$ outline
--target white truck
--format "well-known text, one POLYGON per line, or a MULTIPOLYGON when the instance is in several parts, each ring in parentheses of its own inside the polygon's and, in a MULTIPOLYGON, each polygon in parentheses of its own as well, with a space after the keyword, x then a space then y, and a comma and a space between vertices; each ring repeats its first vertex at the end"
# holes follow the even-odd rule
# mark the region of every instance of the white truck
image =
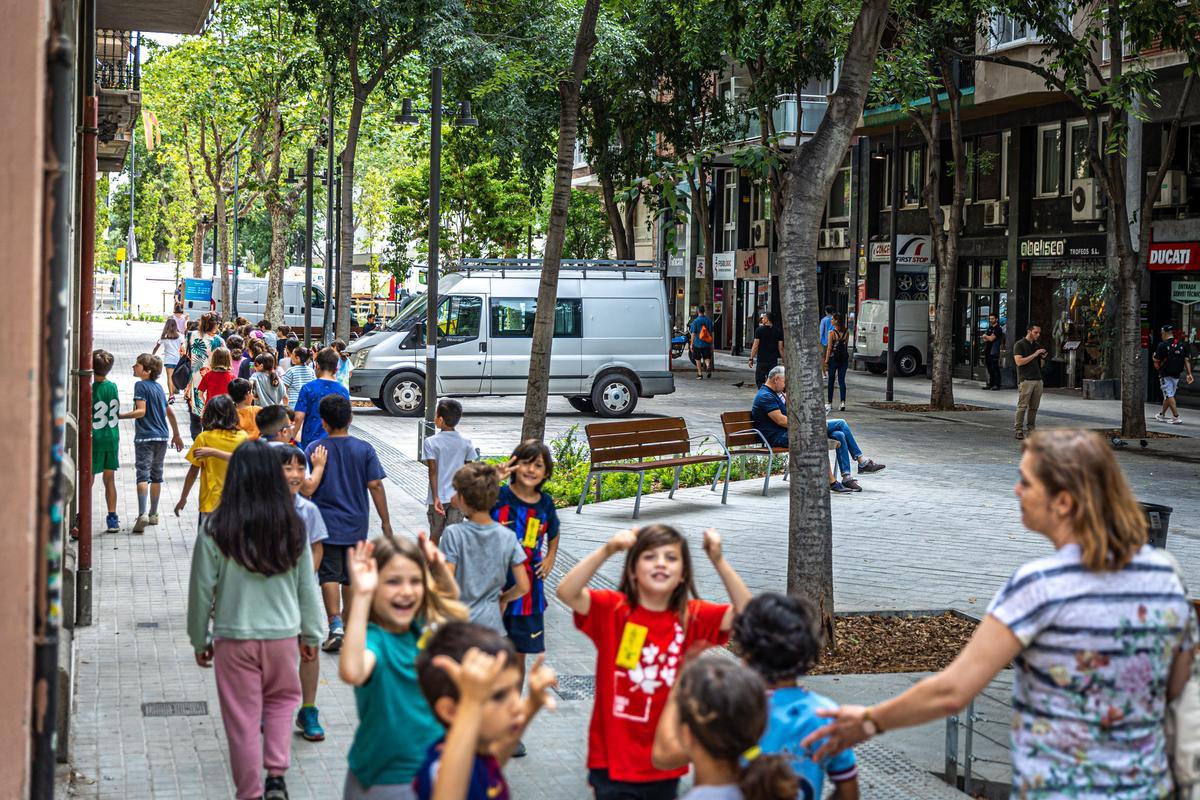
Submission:
POLYGON ((888 338, 895 336, 896 374, 908 377, 916 374, 927 361, 929 338, 928 314, 929 304, 925 301, 896 301, 896 323, 893 329, 888 320, 888 302, 883 300, 866 300, 861 303, 856 326, 856 342, 853 357, 856 362, 862 362, 872 374, 883 374, 887 369, 888 338))

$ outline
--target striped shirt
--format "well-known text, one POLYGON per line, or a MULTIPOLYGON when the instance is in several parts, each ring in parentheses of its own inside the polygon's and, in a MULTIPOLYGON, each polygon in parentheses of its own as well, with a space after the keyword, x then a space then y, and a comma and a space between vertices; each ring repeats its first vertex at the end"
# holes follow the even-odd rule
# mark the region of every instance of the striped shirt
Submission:
POLYGON ((295 409, 299 398, 300 392, 304 385, 316 379, 315 370, 309 365, 297 365, 289 368, 282 378, 283 385, 287 387, 288 393, 288 403, 290 408, 295 409))
POLYGON ((1051 556, 1021 566, 993 600, 987 611, 1014 632, 1025 648, 1015 660, 1011 746, 1014 797, 1083 798, 1090 800, 1119 800, 1166 796, 1171 786, 1163 729, 1167 682, 1172 661, 1180 648, 1196 646, 1196 618, 1169 561, 1155 549, 1145 545, 1128 566, 1117 572, 1089 572, 1081 562, 1080 546, 1068 543, 1051 556))

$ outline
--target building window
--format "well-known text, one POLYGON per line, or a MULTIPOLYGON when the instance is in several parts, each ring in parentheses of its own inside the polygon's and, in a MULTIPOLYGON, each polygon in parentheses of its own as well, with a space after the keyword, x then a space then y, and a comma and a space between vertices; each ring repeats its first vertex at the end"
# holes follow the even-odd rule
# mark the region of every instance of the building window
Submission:
POLYGON ((847 156, 837 173, 833 182, 827 208, 827 222, 842 221, 848 221, 850 214, 851 190, 851 175, 849 155, 847 156))
POLYGON ((1063 134, 1060 124, 1039 127, 1037 131, 1038 139, 1037 165, 1038 170, 1036 196, 1041 197, 1053 197, 1061 195, 1062 185, 1063 134))
POLYGON ((649 210, 647 203, 639 197, 635 202, 637 203, 635 214, 635 242, 649 242, 651 238, 650 220, 648 219, 649 210))
POLYGON ((722 226, 721 249, 722 253, 736 250, 737 224, 738 182, 737 171, 732 169, 723 170, 722 207, 722 226))
POLYGON ((1071 147, 1070 174, 1070 180, 1091 178, 1093 174, 1091 165, 1088 160, 1087 147, 1089 128, 1086 121, 1072 121, 1068 126, 1071 147))
POLYGON ((1011 131, 1007 130, 1002 133, 1000 156, 1001 186, 1001 199, 1005 200, 1009 200, 1009 177, 1008 179, 1011 141, 1011 131))
POLYGON ((901 188, 903 193, 902 206, 909 208, 917 208, 922 202, 923 175, 922 170, 922 148, 913 148, 903 152, 903 178, 901 188))
POLYGON ((892 203, 893 162, 892 155, 889 151, 881 157, 872 159, 878 163, 882 173, 880 182, 882 195, 881 208, 890 210, 892 203))
POLYGON ((1034 31, 1025 23, 1016 20, 1007 14, 995 11, 990 18, 989 32, 992 50, 1022 44, 1031 41, 1034 37, 1034 31))
POLYGON ((761 186, 756 183, 751 185, 751 201, 750 210, 752 222, 771 219, 770 194, 769 188, 761 186))

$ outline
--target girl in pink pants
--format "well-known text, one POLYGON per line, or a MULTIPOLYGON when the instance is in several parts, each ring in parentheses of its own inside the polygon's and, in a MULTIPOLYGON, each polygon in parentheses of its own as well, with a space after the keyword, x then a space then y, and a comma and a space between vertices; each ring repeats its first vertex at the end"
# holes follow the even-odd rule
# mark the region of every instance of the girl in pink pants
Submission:
POLYGON ((296 657, 311 662, 324 635, 324 614, 313 571, 306 532, 284 480, 277 455, 264 443, 250 440, 237 447, 230 460, 221 505, 206 520, 197 537, 191 568, 188 609, 188 630, 198 666, 214 666, 222 716, 229 745, 232 771, 238 800, 288 800, 284 776, 289 764, 292 719, 301 699, 296 657), (264 767, 267 773, 265 787, 261 776, 264 767))

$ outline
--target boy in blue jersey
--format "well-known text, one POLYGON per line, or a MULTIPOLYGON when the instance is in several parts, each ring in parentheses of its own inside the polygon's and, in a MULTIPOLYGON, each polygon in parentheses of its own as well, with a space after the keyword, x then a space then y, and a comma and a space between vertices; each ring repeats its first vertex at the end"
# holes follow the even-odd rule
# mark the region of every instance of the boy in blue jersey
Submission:
POLYGON ((856 760, 851 749, 820 762, 814 762, 800 743, 806 736, 828 722, 814 713, 820 708, 836 708, 838 704, 803 687, 798 680, 818 662, 822 643, 819 614, 806 599, 775 593, 767 593, 754 598, 734 621, 733 636, 747 665, 760 674, 768 684, 768 722, 760 744, 763 753, 790 755, 793 768, 800 780, 799 800, 820 800, 826 775, 834 783, 833 800, 857 800, 859 796, 856 760))

